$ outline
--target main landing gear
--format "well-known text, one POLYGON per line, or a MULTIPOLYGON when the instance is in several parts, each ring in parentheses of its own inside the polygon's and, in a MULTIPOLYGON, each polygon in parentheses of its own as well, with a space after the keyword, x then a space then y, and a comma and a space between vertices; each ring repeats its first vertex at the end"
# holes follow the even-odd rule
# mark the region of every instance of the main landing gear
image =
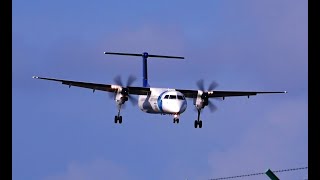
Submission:
POLYGON ((117 123, 119 122, 120 125, 122 122, 122 116, 120 116, 120 112, 121 108, 122 105, 120 105, 118 109, 118 113, 117 116, 114 117, 114 122, 117 123))
POLYGON ((202 128, 202 120, 200 120, 200 114, 201 110, 198 109, 198 116, 197 120, 194 121, 194 127, 196 128, 200 127, 198 128, 202 128))
POLYGON ((121 124, 122 122, 122 116, 115 116, 114 121, 116 123, 120 122, 118 123, 121 124))

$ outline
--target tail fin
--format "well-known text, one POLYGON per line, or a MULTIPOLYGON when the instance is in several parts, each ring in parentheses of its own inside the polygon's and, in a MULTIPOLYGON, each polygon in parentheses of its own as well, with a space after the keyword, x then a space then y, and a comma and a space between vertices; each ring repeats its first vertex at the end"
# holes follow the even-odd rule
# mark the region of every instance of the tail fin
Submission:
POLYGON ((148 81, 147 64, 147 58, 149 57, 166 58, 185 59, 183 58, 185 57, 171 56, 155 55, 150 55, 146 52, 142 53, 143 54, 126 53, 120 53, 108 52, 104 52, 104 54, 120 55, 133 56, 142 56, 143 60, 143 87, 150 87, 149 83, 148 85, 148 81))

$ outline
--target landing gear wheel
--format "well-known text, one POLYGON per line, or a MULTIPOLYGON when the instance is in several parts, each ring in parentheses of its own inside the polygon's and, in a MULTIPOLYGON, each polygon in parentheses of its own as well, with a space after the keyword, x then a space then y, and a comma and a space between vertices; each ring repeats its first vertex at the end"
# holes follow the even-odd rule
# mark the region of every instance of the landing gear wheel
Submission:
POLYGON ((195 120, 194 125, 195 128, 199 128, 197 127, 202 128, 202 121, 200 120, 195 120))
POLYGON ((122 116, 119 116, 119 120, 118 118, 119 122, 120 125, 122 122, 122 116))
POLYGON ((173 121, 173 123, 177 123, 178 124, 179 123, 179 119, 178 118, 174 118, 173 121))
POLYGON ((114 123, 117 123, 118 120, 118 116, 115 116, 114 121, 114 123))

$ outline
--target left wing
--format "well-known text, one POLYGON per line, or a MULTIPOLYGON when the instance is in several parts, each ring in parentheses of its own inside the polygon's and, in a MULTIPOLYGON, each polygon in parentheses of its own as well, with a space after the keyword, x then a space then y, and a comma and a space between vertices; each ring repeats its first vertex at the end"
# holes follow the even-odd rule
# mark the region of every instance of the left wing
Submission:
MULTIPOLYGON (((218 91, 214 90, 212 91, 208 91, 208 96, 209 98, 222 97, 222 98, 234 96, 251 96, 259 94, 276 93, 288 93, 285 91, 218 91)), ((198 94, 198 90, 190 90, 180 89, 176 89, 176 91, 178 91, 182 93, 188 98, 196 98, 198 94)))
MULTIPOLYGON (((74 81, 66 80, 49 78, 34 76, 31 78, 40 79, 54 81, 60 82, 65 85, 68 85, 69 87, 74 86, 91 89, 94 91, 97 90, 111 92, 116 92, 119 87, 122 87, 118 85, 104 84, 93 83, 74 81)), ((138 87, 134 87, 128 86, 130 87, 127 87, 130 94, 139 95, 147 95, 149 92, 150 94, 150 88, 138 87)))

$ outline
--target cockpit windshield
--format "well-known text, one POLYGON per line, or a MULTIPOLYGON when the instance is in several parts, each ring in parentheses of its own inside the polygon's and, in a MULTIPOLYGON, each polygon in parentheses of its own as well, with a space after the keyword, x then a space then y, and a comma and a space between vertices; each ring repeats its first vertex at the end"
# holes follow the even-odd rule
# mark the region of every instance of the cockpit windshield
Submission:
POLYGON ((177 94, 177 98, 181 100, 184 100, 185 99, 184 96, 178 95, 177 94))
POLYGON ((165 94, 164 99, 174 99, 185 100, 185 97, 181 95, 166 95, 165 94))

